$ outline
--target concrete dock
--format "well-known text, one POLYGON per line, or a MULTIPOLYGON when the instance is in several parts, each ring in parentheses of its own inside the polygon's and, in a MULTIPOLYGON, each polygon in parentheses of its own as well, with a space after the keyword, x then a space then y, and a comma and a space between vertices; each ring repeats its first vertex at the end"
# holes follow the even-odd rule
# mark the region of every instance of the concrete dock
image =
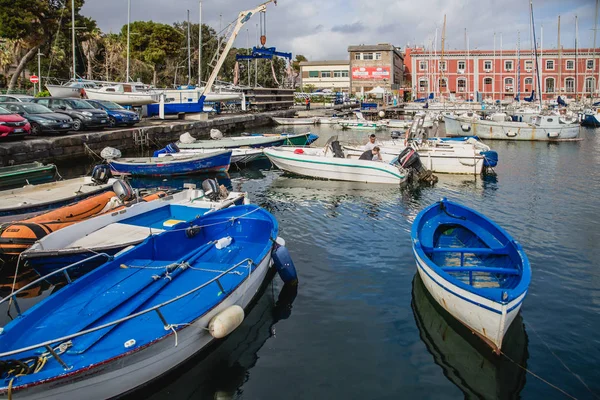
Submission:
POLYGON ((196 138, 208 138, 211 129, 218 129, 224 133, 236 130, 245 130, 268 125, 272 123, 271 117, 292 117, 295 113, 295 109, 240 115, 228 115, 211 118, 207 121, 191 120, 151 120, 138 127, 122 129, 113 129, 95 132, 72 133, 60 136, 47 136, 24 140, 0 142, 0 166, 5 166, 36 161, 45 162, 57 162, 79 158, 89 155, 91 151, 99 154, 103 148, 110 146, 118 149, 125 153, 143 148, 149 148, 156 149, 178 140, 181 134, 188 132, 196 138))

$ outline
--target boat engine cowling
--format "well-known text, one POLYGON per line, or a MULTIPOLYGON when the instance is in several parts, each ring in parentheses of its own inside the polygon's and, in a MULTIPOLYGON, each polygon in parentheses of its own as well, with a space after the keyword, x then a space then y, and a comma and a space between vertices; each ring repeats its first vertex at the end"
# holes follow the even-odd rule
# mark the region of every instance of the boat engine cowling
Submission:
POLYGON ((438 180, 435 175, 423 165, 417 152, 413 147, 407 147, 399 154, 397 161, 400 167, 410 172, 410 178, 417 182, 425 181, 424 182, 434 183, 438 180))
POLYGON ((396 131, 392 131, 390 135, 392 139, 399 139, 403 137, 404 137, 405 134, 403 132, 394 130, 396 131))
POLYGON ((153 157, 159 157, 159 155, 164 154, 172 154, 177 153, 180 151, 178 146, 174 143, 170 143, 165 147, 163 149, 157 150, 153 153, 153 157))
POLYGON ((131 186, 125 180, 117 179, 113 184, 113 190, 115 194, 116 194, 120 201, 124 202, 133 200, 135 197, 135 193, 131 186))
POLYGON ((93 183, 100 185, 106 184, 111 176, 111 173, 109 165, 103 164, 99 164, 94 167, 91 174, 91 178, 93 183))
POLYGON ((218 182, 214 179, 207 179, 202 182, 202 188, 204 192, 204 194, 209 200, 213 201, 217 201, 219 198, 220 191, 218 182))

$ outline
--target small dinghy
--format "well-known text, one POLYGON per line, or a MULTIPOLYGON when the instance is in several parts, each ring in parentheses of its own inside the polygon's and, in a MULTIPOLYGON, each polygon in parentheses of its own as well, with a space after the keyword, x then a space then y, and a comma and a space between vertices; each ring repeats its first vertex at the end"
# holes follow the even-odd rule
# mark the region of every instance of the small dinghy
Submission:
POLYGON ((272 117, 272 119, 276 124, 281 125, 313 125, 319 122, 319 118, 284 118, 272 117))
POLYGON ((51 181, 57 178, 57 170, 55 164, 48 164, 46 165, 40 162, 34 162, 19 165, 0 167, 0 190, 32 184, 37 184, 51 181))
POLYGON ((174 157, 170 154, 163 157, 134 157, 132 158, 120 157, 120 151, 110 148, 105 148, 101 154, 110 167, 112 174, 120 176, 124 175, 133 176, 171 176, 195 174, 210 172, 220 172, 227 171, 230 165, 232 152, 229 150, 213 151, 202 154, 191 154, 181 157, 174 157))
POLYGON ((91 177, 83 177, 35 185, 29 185, 19 188, 0 192, 0 222, 6 222, 31 217, 51 209, 57 208, 101 193, 110 189, 115 179, 108 179, 109 168, 105 165, 104 168, 95 168, 91 177))
MULTIPOLYGON (((105 213, 118 210, 122 207, 140 201, 128 184, 119 180, 113 184, 113 191, 108 191, 42 214, 32 218, 0 224, 0 256, 16 256, 40 239, 51 233, 92 217, 105 213)), ((149 201, 157 199, 166 195, 164 192, 157 192, 143 197, 141 201, 149 201)))
POLYGON ((443 199, 421 211, 413 223, 411 232, 413 249, 419 274, 425 286, 435 300, 455 318, 479 336, 498 354, 501 350, 503 338, 519 311, 528 290, 531 278, 530 264, 520 244, 498 225, 483 215, 462 205, 443 199))
MULTIPOLYGON (((224 151, 224 148, 218 149, 180 149, 175 143, 171 143, 164 148, 154 152, 153 157, 165 157, 170 156, 174 158, 184 158, 193 155, 204 154, 217 151, 224 151)), ((246 164, 264 157, 263 150, 262 148, 235 148, 231 149, 232 154, 231 159, 231 164, 246 164)))
POLYGON ((297 134, 252 134, 235 137, 223 137, 223 135, 219 130, 213 129, 210 133, 212 140, 197 140, 187 133, 182 135, 177 145, 181 150, 202 149, 230 149, 244 147, 261 148, 286 145, 299 146, 303 146, 308 145, 319 137, 309 132, 297 134))
MULTIPOLYGON (((189 183, 186 190, 149 202, 142 202, 127 208, 83 221, 52 233, 42 238, 21 254, 21 260, 28 266, 34 269, 42 276, 73 263, 81 261, 98 253, 113 255, 126 248, 140 243, 148 237, 174 228, 184 222, 189 222, 208 212, 236 205, 248 204, 249 200, 246 193, 228 192, 213 179, 203 181, 202 190, 197 190, 195 185, 189 183)), ((95 259, 78 269, 78 274, 84 274, 106 260, 95 259)))
MULTIPOLYGON (((8 323, 0 336, 0 360, 5 367, 0 393, 9 398, 43 398, 47 400, 83 397, 90 400, 113 398, 143 385, 175 368, 217 340, 233 332, 244 320, 245 312, 269 276, 270 268, 273 262, 283 280, 293 284, 296 277, 292 261, 278 236, 278 224, 274 216, 258 206, 244 205, 213 212, 175 229, 146 239, 143 243, 120 255, 41 301, 8 323)), ((17 311, 20 292, 48 277, 43 277, 0 301, 6 303, 11 300, 17 311)), ((54 273, 64 275, 68 268, 54 273)))

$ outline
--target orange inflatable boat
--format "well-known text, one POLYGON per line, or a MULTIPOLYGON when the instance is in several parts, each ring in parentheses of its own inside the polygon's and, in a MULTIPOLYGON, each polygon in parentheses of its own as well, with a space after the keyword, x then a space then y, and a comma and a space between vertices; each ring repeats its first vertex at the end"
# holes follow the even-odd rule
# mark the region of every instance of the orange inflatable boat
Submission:
MULTIPOLYGON (((136 199, 124 205, 113 200, 118 196, 115 192, 110 191, 82 200, 78 202, 22 221, 0 224, 0 255, 14 256, 19 254, 41 238, 53 232, 83 220, 108 212, 112 212, 136 203, 136 199)), ((151 201, 165 196, 166 192, 157 192, 143 197, 142 201, 151 201)))

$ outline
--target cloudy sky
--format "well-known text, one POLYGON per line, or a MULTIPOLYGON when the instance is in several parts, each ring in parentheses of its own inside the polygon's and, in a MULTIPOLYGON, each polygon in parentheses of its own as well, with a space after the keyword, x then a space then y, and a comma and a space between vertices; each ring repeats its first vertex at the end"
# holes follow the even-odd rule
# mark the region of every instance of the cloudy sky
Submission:
MULTIPOLYGON (((500 49, 500 35, 505 49, 517 47, 517 31, 520 31, 521 49, 530 49, 529 4, 527 0, 279 0, 277 6, 269 4, 267 15, 267 46, 275 46, 278 50, 305 55, 309 60, 348 59, 347 45, 389 43, 403 48, 409 45, 429 45, 438 29, 437 47, 441 49, 441 34, 444 13, 447 17, 446 49, 464 49, 464 29, 467 29, 471 49, 493 48, 495 31, 496 35, 496 47, 500 49)), ((557 18, 561 15, 561 43, 564 48, 574 48, 575 32, 575 16, 579 16, 579 47, 593 47, 595 0, 533 0, 537 36, 543 27, 543 48, 557 47, 557 18)), ((131 0, 132 6, 131 20, 150 20, 166 23, 185 20, 188 8, 193 22, 198 20, 199 0, 131 0)), ((87 0, 81 13, 95 19, 102 30, 117 32, 127 21, 127 0, 87 0)), ((256 7, 260 0, 202 0, 203 22, 218 30, 222 14, 223 27, 236 18, 238 12, 256 7)), ((256 25, 259 21, 257 15, 249 21, 238 37, 236 46, 245 47, 249 35, 251 45, 256 43, 256 25)), ((596 45, 600 47, 600 34, 596 45)))

